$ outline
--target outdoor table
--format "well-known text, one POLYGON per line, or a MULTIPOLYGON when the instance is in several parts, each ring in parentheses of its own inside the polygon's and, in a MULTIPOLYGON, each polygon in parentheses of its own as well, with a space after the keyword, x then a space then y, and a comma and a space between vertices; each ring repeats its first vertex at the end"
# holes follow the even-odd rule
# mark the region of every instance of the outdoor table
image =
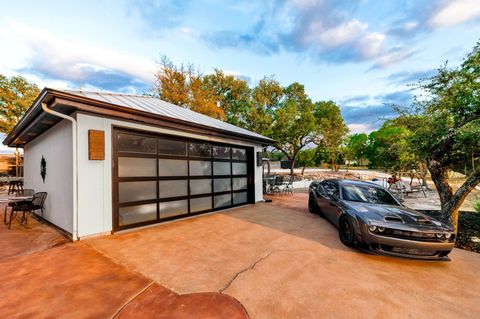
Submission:
MULTIPOLYGON (((6 198, 0 198, 0 204, 7 204, 11 202, 12 202, 31 201, 33 198, 33 196, 10 196, 6 198)), ((5 209, 4 215, 4 219, 3 221, 5 225, 6 223, 6 211, 8 206, 7 206, 3 209, 5 209)))

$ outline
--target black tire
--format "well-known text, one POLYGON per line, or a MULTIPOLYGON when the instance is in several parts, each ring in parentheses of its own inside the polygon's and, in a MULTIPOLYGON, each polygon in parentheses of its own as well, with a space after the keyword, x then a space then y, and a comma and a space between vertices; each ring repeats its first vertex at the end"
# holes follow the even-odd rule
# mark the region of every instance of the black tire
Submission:
POLYGON ((350 247, 354 246, 355 242, 355 230, 352 222, 351 219, 346 216, 344 216, 340 218, 338 226, 339 236, 340 239, 343 244, 349 247, 350 247))
POLYGON ((310 192, 309 196, 308 205, 309 212, 313 214, 322 215, 321 211, 317 204, 315 200, 315 198, 310 192))

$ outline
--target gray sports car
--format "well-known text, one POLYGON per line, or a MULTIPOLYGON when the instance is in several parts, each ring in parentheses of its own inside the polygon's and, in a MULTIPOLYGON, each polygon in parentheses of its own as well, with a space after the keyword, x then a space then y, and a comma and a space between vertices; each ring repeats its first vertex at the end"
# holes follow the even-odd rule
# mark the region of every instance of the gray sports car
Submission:
POLYGON ((404 206, 387 190, 373 183, 338 179, 329 179, 325 180, 312 182, 309 189, 309 211, 326 218, 338 228, 340 240, 347 246, 356 246, 374 251, 397 256, 427 259, 448 259, 448 255, 453 248, 455 236, 452 228, 433 218, 404 206))

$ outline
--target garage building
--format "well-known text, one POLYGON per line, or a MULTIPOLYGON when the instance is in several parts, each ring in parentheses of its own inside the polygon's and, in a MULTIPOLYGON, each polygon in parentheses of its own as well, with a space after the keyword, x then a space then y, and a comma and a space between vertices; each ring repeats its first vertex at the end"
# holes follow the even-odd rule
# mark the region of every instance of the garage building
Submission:
POLYGON ((24 148, 24 166, 25 188, 48 192, 45 214, 45 219, 71 234, 74 239, 90 235, 108 233, 252 203, 263 200, 261 154, 263 147, 274 143, 269 138, 152 97, 132 95, 51 89, 45 88, 25 115, 4 141, 7 146, 24 148))

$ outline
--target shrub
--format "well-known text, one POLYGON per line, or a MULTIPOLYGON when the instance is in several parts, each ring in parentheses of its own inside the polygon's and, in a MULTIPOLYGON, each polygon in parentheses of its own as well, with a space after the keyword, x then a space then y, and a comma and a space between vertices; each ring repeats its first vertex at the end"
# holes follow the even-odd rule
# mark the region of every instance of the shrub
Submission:
POLYGON ((475 211, 478 213, 480 213, 480 200, 479 200, 475 202, 473 206, 474 206, 475 211))

